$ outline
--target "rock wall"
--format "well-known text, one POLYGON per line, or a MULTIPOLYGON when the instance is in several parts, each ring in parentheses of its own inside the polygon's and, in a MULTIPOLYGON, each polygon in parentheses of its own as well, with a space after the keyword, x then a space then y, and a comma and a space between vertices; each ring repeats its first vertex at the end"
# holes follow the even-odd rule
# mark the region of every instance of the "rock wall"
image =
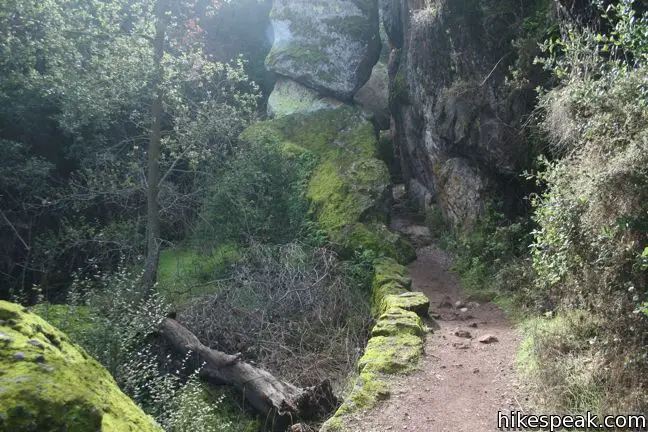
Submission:
POLYGON ((392 47, 389 62, 391 123, 395 146, 403 178, 422 207, 432 202, 439 203, 447 218, 456 225, 470 224, 483 210, 485 201, 489 199, 507 199, 508 186, 528 163, 529 150, 520 132, 522 119, 531 109, 536 95, 531 86, 514 87, 507 85, 507 75, 516 58, 516 52, 511 42, 518 33, 526 1, 506 0, 380 0, 383 22, 392 47))
POLYGON ((422 317, 427 317, 430 301, 422 292, 410 292, 411 283, 407 268, 390 259, 379 259, 374 262, 375 273, 372 283, 372 311, 377 321, 371 332, 371 337, 358 364, 358 376, 350 393, 333 416, 322 425, 320 432, 351 432, 355 429, 349 424, 361 417, 365 411, 373 407, 381 400, 388 398, 390 394, 390 375, 411 373, 416 370, 424 346, 425 334, 428 329, 423 324, 422 317))
POLYGON ((272 47, 265 60, 267 69, 277 74, 279 78, 269 98, 267 113, 270 118, 337 108, 345 104, 362 106, 382 129, 389 129, 388 94, 388 76, 386 67, 387 51, 382 48, 387 39, 380 29, 379 8, 376 0, 275 0, 270 14, 272 47))
POLYGON ((341 100, 351 100, 360 87, 369 79, 372 69, 378 58, 381 48, 378 26, 378 9, 375 0, 275 0, 270 15, 273 33, 273 45, 266 59, 268 69, 327 95, 333 96, 341 100))

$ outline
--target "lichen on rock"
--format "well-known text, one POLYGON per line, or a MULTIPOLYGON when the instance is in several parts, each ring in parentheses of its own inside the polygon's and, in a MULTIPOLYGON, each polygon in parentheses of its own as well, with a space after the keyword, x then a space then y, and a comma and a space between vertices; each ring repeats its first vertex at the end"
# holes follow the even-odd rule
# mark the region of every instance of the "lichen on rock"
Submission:
POLYGON ((415 336, 422 337, 425 333, 421 319, 415 312, 409 311, 398 307, 394 307, 385 311, 379 318, 371 333, 371 337, 380 336, 397 336, 401 334, 410 334, 415 336))
POLYGON ((397 308, 412 312, 419 316, 423 317, 428 316, 428 313, 430 305, 430 300, 422 292, 405 292, 396 295, 390 294, 383 297, 378 309, 381 313, 394 308, 397 308))
POLYGON ((120 390, 109 373, 80 347, 71 342, 68 337, 34 313, 16 304, 0 301, 0 407, 0 430, 15 431, 43 430, 67 432, 108 431, 118 432, 129 431, 137 432, 162 431, 160 427, 120 390))
POLYGON ((395 374, 409 373, 417 370, 418 361, 423 352, 424 339, 426 331, 420 316, 426 316, 430 300, 423 294, 409 291, 411 284, 407 268, 391 258, 381 258, 374 261, 374 276, 372 284, 372 309, 377 321, 373 328, 363 356, 358 363, 359 374, 350 393, 332 418, 325 422, 321 430, 325 432, 344 432, 352 430, 348 425, 351 420, 366 410, 374 407, 379 400, 389 397, 390 382, 395 374))
POLYGON ((311 203, 310 210, 318 226, 327 233, 329 239, 340 255, 350 258, 355 250, 373 250, 377 255, 392 257, 401 262, 409 262, 416 257, 412 245, 398 234, 390 232, 386 226, 391 190, 389 174, 385 163, 377 158, 377 140, 375 128, 356 108, 345 106, 337 109, 321 111, 309 114, 293 115, 254 124, 241 135, 242 139, 253 144, 270 141, 283 147, 297 148, 313 153, 318 159, 307 188, 307 197, 311 203))
POLYGON ((325 109, 333 109, 341 106, 343 102, 327 97, 322 97, 315 91, 287 78, 279 78, 275 84, 274 88, 268 99, 267 110, 268 116, 272 118, 276 118, 299 113, 309 113, 325 109))
POLYGON ((387 336, 375 336, 370 339, 368 343, 363 356, 359 361, 359 368, 364 371, 379 372, 390 374, 408 372, 415 370, 417 362, 423 351, 423 344, 420 335, 413 335, 407 331, 401 331, 397 333, 387 336))
POLYGON ((265 61, 267 68, 283 76, 288 77, 309 87, 342 100, 350 100, 362 85, 369 79, 372 69, 380 54, 380 41, 378 23, 378 9, 375 1, 354 0, 274 0, 270 16, 274 37, 273 46, 265 61))

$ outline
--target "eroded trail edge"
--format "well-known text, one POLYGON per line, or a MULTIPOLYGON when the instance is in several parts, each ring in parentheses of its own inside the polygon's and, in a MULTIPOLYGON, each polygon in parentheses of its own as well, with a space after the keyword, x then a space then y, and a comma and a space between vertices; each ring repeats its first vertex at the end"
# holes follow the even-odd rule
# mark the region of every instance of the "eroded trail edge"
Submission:
POLYGON ((418 249, 418 259, 409 265, 409 274, 412 279, 412 290, 424 292, 431 300, 430 314, 436 318, 437 328, 425 338, 425 352, 420 361, 420 371, 400 377, 392 383, 390 397, 364 413, 360 419, 350 426, 352 430, 360 432, 375 432, 397 430, 448 432, 485 432, 498 430, 497 423, 498 411, 505 413, 519 409, 514 381, 514 360, 520 337, 501 310, 492 303, 481 304, 472 300, 463 290, 458 276, 450 271, 451 261, 447 254, 434 244, 418 249))

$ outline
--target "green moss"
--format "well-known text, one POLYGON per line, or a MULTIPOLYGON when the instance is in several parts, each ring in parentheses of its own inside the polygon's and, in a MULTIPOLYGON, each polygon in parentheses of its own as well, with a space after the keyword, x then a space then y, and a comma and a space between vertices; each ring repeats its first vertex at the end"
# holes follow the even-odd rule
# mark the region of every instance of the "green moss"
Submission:
POLYGON ((349 432, 352 430, 347 425, 347 421, 362 410, 366 410, 375 406, 379 401, 387 399, 390 395, 389 383, 389 379, 385 374, 368 371, 363 371, 357 378, 352 391, 340 407, 332 417, 322 425, 320 432, 349 432))
POLYGON ((158 274, 158 291, 170 301, 176 303, 180 303, 190 298, 200 295, 214 292, 217 287, 212 281, 225 277, 233 265, 242 258, 242 251, 239 245, 231 244, 221 244, 210 252, 202 253, 188 246, 165 250, 160 255, 158 274))
POLYGON ((344 16, 338 16, 323 20, 335 34, 348 35, 351 39, 360 41, 367 40, 365 41, 371 40, 372 36, 377 33, 377 29, 367 17, 359 15, 348 15, 344 16))
POLYGON ((423 337, 425 333, 421 318, 414 312, 408 311, 398 307, 394 307, 384 312, 379 318, 371 333, 372 337, 379 336, 398 336, 402 334, 408 334, 419 337, 423 337))
POLYGON ((374 260, 374 278, 372 284, 372 301, 374 315, 379 314, 363 356, 358 363, 359 376, 352 391, 332 418, 323 425, 321 431, 352 431, 347 425, 348 420, 358 415, 360 410, 370 409, 380 400, 389 396, 389 375, 399 373, 407 373, 417 370, 417 363, 423 351, 425 330, 421 319, 416 312, 421 313, 429 307, 429 300, 421 293, 409 293, 408 289, 411 283, 407 268, 394 259, 385 257, 374 260))
POLYGON ((320 432, 350 432, 350 430, 345 426, 344 422, 341 417, 336 415, 325 422, 320 429, 320 432))
POLYGON ((35 314, 24 310, 21 306, 0 300, 0 342, 3 346, 0 352, 0 430, 37 430, 82 432, 91 431, 160 431, 159 426, 127 397, 121 392, 108 372, 81 348, 70 341, 68 337, 35 314))
POLYGON ((374 289, 387 282, 395 281, 402 284, 403 286, 407 288, 411 286, 411 280, 408 276, 408 271, 406 267, 395 260, 390 258, 382 258, 374 261, 374 271, 375 273, 372 285, 374 289))
POLYGON ((393 259, 387 258, 379 258, 374 261, 374 265, 375 273, 377 278, 381 278, 394 275, 405 277, 408 275, 408 269, 403 265, 399 263, 393 259))
POLYGON ((381 313, 394 308, 398 308, 410 311, 422 317, 427 316, 430 304, 430 300, 422 292, 406 292, 396 295, 392 294, 383 296, 379 309, 381 313))
POLYGON ((413 335, 407 332, 399 332, 398 334, 387 336, 376 336, 371 338, 368 343, 363 356, 359 361, 359 367, 362 371, 373 372, 380 372, 389 374, 409 372, 415 370, 418 361, 423 351, 423 342, 421 337, 413 335))
POLYGON ((375 251, 380 256, 390 257, 401 263, 406 264, 416 259, 416 253, 414 248, 409 241, 399 234, 391 232, 383 223, 364 223, 358 224, 350 225, 333 237, 340 246, 340 253, 346 251, 361 247, 375 251))
POLYGON ((372 250, 378 255, 389 256, 406 263, 416 258, 413 247, 398 234, 390 232, 385 225, 387 221, 390 179, 386 165, 376 158, 377 148, 377 139, 374 126, 363 118, 359 110, 351 107, 343 107, 336 109, 317 112, 305 115, 294 115, 254 124, 241 135, 242 139, 252 144, 270 140, 302 148, 315 154, 319 161, 314 170, 307 189, 307 196, 311 203, 310 211, 319 227, 325 231, 338 252, 344 257, 351 257, 356 250, 372 250))
POLYGON ((404 70, 399 70, 396 74, 391 84, 390 93, 390 99, 392 103, 406 104, 409 103, 409 97, 406 80, 406 76, 404 70))
POLYGON ((399 295, 407 293, 411 285, 411 280, 408 276, 407 268, 392 258, 380 258, 374 261, 374 276, 372 282, 372 311, 375 316, 382 313, 387 309, 382 309, 383 299, 391 295, 399 295))
POLYGON ((402 283, 398 281, 389 280, 391 281, 385 281, 385 283, 378 285, 374 285, 372 288, 372 312, 374 316, 381 313, 381 306, 383 302, 383 299, 391 295, 399 295, 407 292, 406 286, 402 283))

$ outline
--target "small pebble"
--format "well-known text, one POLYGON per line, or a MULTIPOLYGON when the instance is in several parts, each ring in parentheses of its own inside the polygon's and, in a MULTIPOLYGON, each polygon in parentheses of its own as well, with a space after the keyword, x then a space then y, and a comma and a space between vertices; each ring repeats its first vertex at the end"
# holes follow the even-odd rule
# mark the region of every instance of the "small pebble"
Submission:
POLYGON ((493 335, 487 334, 489 335, 482 336, 479 340, 479 342, 485 344, 489 344, 494 343, 499 341, 498 338, 493 335))
POLYGON ((21 361, 25 360, 26 357, 24 353, 22 352, 16 352, 13 357, 15 358, 13 359, 17 361, 21 361))

